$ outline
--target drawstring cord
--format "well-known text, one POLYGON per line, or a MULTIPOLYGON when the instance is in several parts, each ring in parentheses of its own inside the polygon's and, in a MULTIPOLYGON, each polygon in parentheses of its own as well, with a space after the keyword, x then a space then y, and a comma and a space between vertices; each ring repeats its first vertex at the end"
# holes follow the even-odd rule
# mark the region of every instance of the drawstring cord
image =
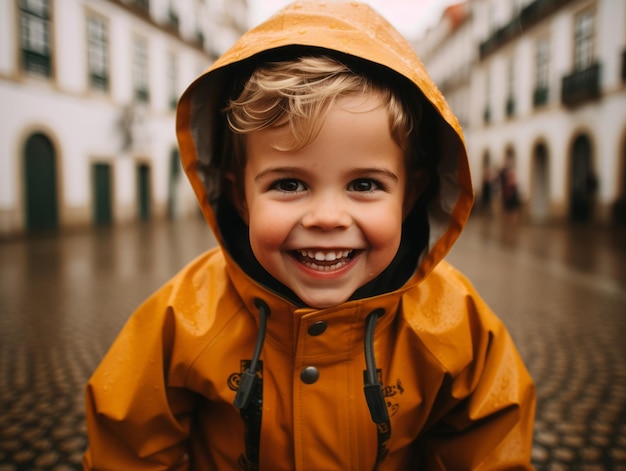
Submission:
MULTIPOLYGON (((377 319, 385 313, 384 309, 380 308, 371 312, 366 319, 365 348, 366 372, 366 379, 364 387, 364 392, 373 422, 379 424, 387 422, 389 418, 381 384, 378 380, 374 351, 374 333, 377 319)), ((239 409, 243 409, 248 405, 257 380, 257 368, 266 335, 267 321, 270 311, 268 306, 262 299, 255 299, 255 304, 260 314, 260 325, 253 356, 248 369, 242 374, 241 381, 234 400, 234 405, 239 409)))
POLYGON ((262 300, 257 298, 254 302, 259 311, 260 319, 259 331, 253 356, 248 369, 242 374, 241 381, 234 400, 234 406, 241 410, 247 407, 255 387, 257 379, 257 367, 265 339, 267 324, 267 319, 270 314, 269 306, 262 300))
MULTIPOLYGON (((374 335, 377 319, 386 313, 384 309, 380 308, 371 312, 366 319, 365 345, 364 346, 366 366, 364 390, 366 400, 373 421, 376 425, 378 446, 376 460, 373 471, 377 470, 381 462, 385 459, 388 452, 386 444, 391 435, 391 429, 389 416, 381 384, 379 382, 374 352, 374 335)), ((270 314, 269 306, 262 299, 255 299, 254 302, 259 311, 260 319, 259 331, 252 359, 249 366, 243 374, 234 401, 234 406, 240 409, 245 422, 251 420, 250 414, 247 408, 255 390, 258 378, 257 373, 258 365, 265 338, 267 326, 267 320, 270 314)), ((246 455, 242 457, 245 469, 258 469, 258 449, 248 450, 250 441, 257 443, 261 436, 251 437, 246 435, 246 455)), ((259 427, 260 423, 255 425, 259 427)))
POLYGON ((374 333, 377 319, 385 313, 384 309, 380 308, 371 312, 366 319, 365 348, 366 374, 364 390, 366 399, 372 419, 377 424, 381 424, 389 421, 388 412, 381 385, 378 379, 377 371, 374 353, 374 333))
POLYGON ((379 381, 375 359, 374 350, 374 333, 377 320, 385 313, 384 309, 380 308, 371 312, 366 319, 365 346, 365 352, 366 370, 364 376, 364 388, 365 396, 372 419, 376 426, 377 434, 377 450, 375 463, 373 467, 373 471, 377 470, 379 466, 385 459, 388 453, 387 443, 391 436, 391 425, 382 387, 379 381))

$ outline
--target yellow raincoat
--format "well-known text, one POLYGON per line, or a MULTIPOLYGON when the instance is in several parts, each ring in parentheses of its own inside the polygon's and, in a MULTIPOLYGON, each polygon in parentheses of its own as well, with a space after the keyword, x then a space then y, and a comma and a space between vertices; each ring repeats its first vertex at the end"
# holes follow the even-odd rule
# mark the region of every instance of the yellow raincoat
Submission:
POLYGON ((294 3, 243 37, 184 92, 177 111, 177 131, 184 168, 220 247, 197 258, 156 292, 133 315, 86 386, 86 411, 89 446, 83 461, 85 470, 342 470, 497 470, 530 469, 535 397, 534 386, 505 328, 460 273, 443 260, 468 218, 473 199, 467 158, 460 126, 408 43, 370 7, 355 2, 339 3, 294 3), (436 175, 425 210, 412 212, 406 220, 399 255, 379 278, 339 306, 318 310, 304 306, 265 272, 250 254, 245 227, 220 190, 220 164, 226 152, 222 142, 223 120, 219 112, 227 96, 258 61, 319 52, 358 63, 421 90, 427 100, 421 126, 436 175), (243 381, 251 397, 234 399, 243 381))

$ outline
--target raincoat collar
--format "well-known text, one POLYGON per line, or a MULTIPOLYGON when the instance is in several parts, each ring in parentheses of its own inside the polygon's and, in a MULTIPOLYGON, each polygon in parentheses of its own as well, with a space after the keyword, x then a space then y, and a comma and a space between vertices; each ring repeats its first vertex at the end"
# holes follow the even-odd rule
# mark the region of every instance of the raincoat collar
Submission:
POLYGON ((325 309, 316 309, 298 306, 284 297, 254 281, 250 280, 248 275, 237 263, 228 263, 227 268, 231 281, 245 305, 247 311, 253 313, 258 323, 259 319, 257 303, 259 299, 268 306, 270 313, 268 320, 266 341, 274 343, 277 347, 291 355, 296 355, 297 346, 311 326, 320 322, 333 326, 334 331, 341 330, 340 334, 333 335, 334 339, 341 338, 342 342, 329 345, 318 340, 315 344, 315 350, 307 351, 307 357, 333 357, 339 354, 345 354, 362 351, 367 316, 376 309, 381 309, 385 312, 380 318, 376 331, 381 331, 392 322, 398 311, 401 300, 401 294, 410 287, 406 286, 396 291, 368 298, 352 300, 337 306, 325 309))

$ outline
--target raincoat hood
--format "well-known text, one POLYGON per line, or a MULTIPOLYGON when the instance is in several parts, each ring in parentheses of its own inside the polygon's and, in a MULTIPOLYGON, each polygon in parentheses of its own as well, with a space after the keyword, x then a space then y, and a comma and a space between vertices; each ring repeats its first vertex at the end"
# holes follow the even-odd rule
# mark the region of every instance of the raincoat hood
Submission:
POLYGON ((411 258, 413 267, 403 267, 387 277, 401 280, 391 286, 392 291, 410 280, 417 282, 428 274, 445 256, 459 235, 469 215, 473 201, 473 193, 463 135, 459 124, 409 43, 384 19, 369 6, 355 2, 338 3, 296 2, 277 13, 264 23, 246 33, 204 73, 189 86, 180 99, 177 112, 177 132, 183 166, 197 197, 203 213, 230 261, 235 260, 247 274, 258 280, 263 270, 246 262, 246 257, 236 253, 247 238, 247 230, 222 192, 224 162, 229 158, 224 141, 225 119, 221 112, 227 102, 260 62, 309 55, 326 55, 348 64, 356 64, 378 77, 382 76, 419 90, 422 96, 421 145, 425 148, 431 171, 431 187, 422 211, 408 216, 403 233, 403 243, 396 258, 411 258))

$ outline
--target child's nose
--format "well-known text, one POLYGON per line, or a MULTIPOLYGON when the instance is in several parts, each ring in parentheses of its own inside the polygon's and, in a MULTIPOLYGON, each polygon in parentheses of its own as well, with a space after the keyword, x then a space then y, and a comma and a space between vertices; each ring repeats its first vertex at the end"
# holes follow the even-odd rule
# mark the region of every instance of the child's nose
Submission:
POLYGON ((345 203, 340 196, 324 195, 313 199, 302 220, 303 226, 307 228, 316 228, 324 230, 331 230, 339 228, 346 228, 351 225, 352 219, 346 207, 345 203))

